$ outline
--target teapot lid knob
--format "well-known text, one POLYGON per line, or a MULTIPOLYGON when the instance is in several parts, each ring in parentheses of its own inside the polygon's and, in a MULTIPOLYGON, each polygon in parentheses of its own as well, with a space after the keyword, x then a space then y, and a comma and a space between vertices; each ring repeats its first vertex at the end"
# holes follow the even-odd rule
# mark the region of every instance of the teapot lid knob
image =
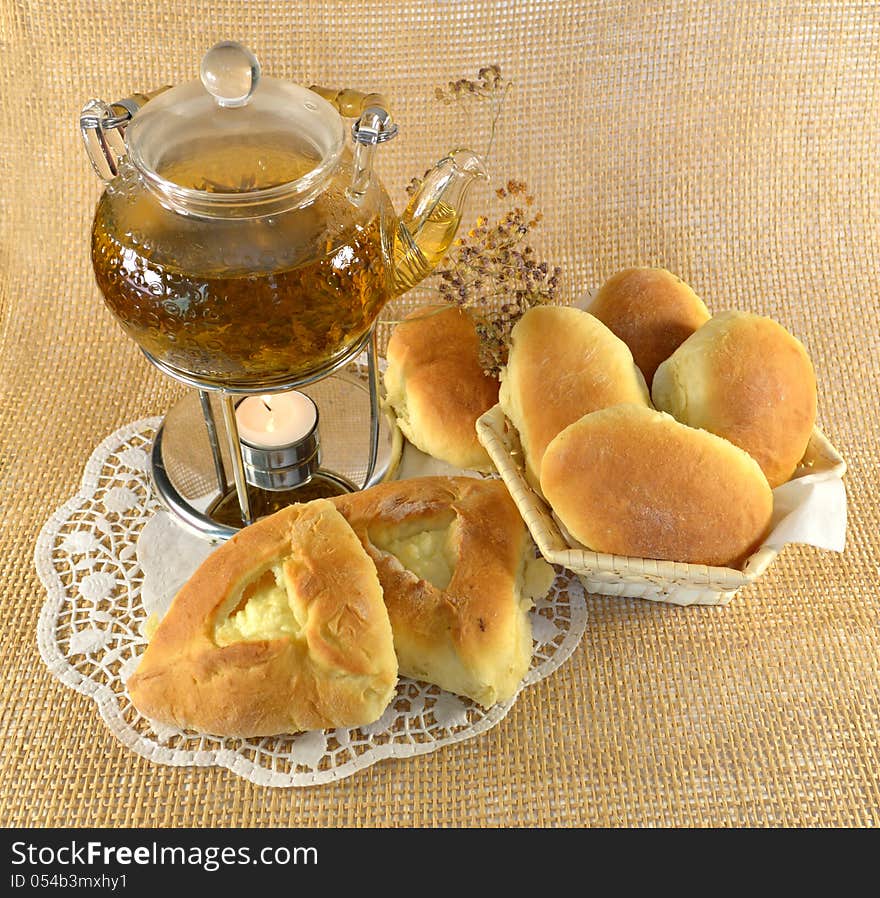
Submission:
POLYGON ((203 85, 221 107, 239 107, 247 104, 258 84, 261 73, 260 63, 255 55, 246 47, 236 41, 222 41, 215 45, 205 53, 200 65, 200 77, 203 85))

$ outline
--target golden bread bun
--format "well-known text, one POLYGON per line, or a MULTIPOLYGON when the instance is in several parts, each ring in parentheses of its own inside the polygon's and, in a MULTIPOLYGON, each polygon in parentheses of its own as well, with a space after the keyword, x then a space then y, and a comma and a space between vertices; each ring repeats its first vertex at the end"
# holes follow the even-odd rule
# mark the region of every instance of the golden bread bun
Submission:
POLYGON ((529 667, 532 655, 531 627, 527 612, 532 603, 531 598, 546 593, 553 580, 553 569, 543 560, 534 558, 531 541, 516 507, 502 482, 460 477, 427 477, 381 484, 370 489, 334 499, 335 504, 350 523, 376 565, 391 623, 401 674, 435 684, 454 693, 467 696, 486 707, 513 697, 529 667))
POLYGON ((379 718, 395 693, 397 666, 390 624, 375 568, 352 529, 330 501, 321 499, 289 507, 244 529, 210 555, 177 594, 127 685, 134 705, 149 718, 176 726, 222 736, 247 737, 371 723, 379 718))
POLYGON ((453 306, 429 306, 415 311, 393 329, 386 355, 388 363, 384 376, 387 398, 396 415, 398 426, 410 442, 425 453, 460 468, 487 471, 494 470, 489 457, 476 437, 475 420, 498 402, 498 380, 484 374, 479 357, 479 341, 473 320, 467 312, 453 306))
POLYGON ((659 367, 653 382, 653 396, 656 407, 668 412, 685 424, 704 429, 723 437, 748 452, 758 462, 772 487, 779 486, 790 478, 804 454, 815 423, 817 403, 816 380, 812 364, 802 344, 772 319, 743 312, 728 311, 715 316, 682 344, 670 358, 659 367))
POLYGON ((505 414, 517 429, 524 453, 526 479, 538 490, 541 460, 548 444, 560 431, 587 413, 622 403, 635 403, 650 407, 650 399, 644 378, 634 363, 629 348, 594 316, 573 307, 539 306, 528 310, 512 329, 508 362, 501 376, 500 403, 505 414))
POLYGON ((617 273, 607 280, 597 293, 588 310, 627 344, 648 385, 652 382, 657 367, 674 352, 677 347, 711 317, 704 303, 688 284, 668 271, 657 268, 632 268, 617 273))
POLYGON ((629 556, 713 565, 738 565, 758 546, 768 529, 773 505, 772 492, 758 465, 749 455, 720 437, 682 425, 666 414, 635 405, 621 405, 586 415, 560 433, 548 446, 540 472, 544 493, 560 521, 574 538, 594 551, 629 556))

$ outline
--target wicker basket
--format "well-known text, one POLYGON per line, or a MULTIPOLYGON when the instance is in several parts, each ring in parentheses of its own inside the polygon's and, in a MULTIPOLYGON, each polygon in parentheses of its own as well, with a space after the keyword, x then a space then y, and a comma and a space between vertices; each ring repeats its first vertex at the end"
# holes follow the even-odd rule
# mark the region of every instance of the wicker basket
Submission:
MULTIPOLYGON (((607 595, 635 597, 681 605, 723 605, 730 601, 740 588, 756 580, 778 555, 779 549, 764 545, 748 559, 743 570, 695 564, 646 559, 598 553, 569 544, 547 505, 525 481, 518 434, 497 404, 476 422, 478 437, 492 459, 518 507, 542 555, 552 563, 561 565, 577 574, 588 591, 607 595)), ((802 463, 793 476, 797 478, 809 474, 840 478, 846 470, 844 460, 819 429, 815 428, 802 463)))

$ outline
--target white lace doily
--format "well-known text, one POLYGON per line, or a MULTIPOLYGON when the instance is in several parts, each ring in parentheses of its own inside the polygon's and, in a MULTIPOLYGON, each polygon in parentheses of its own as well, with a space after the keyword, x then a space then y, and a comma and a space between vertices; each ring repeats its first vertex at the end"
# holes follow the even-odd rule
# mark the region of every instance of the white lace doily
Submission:
MULTIPOLYGON (((147 615, 141 595, 144 578, 135 547, 139 533, 161 507, 152 490, 149 473, 149 449, 160 418, 150 418, 125 426, 103 441, 88 460, 80 492, 50 517, 40 534, 35 551, 36 569, 49 594, 38 623, 38 649, 52 673, 65 684, 94 699, 101 715, 115 736, 137 753, 153 761, 171 765, 222 766, 257 784, 284 787, 315 785, 343 778, 384 758, 410 756, 429 752, 487 731, 507 714, 515 699, 485 710, 471 702, 417 681, 401 678, 397 696, 380 720, 367 727, 308 732, 292 736, 251 739, 226 739, 184 732, 149 722, 132 705, 124 686, 146 643, 140 628, 147 615)), ((534 650, 532 666, 522 686, 540 681, 563 663, 578 644, 586 626, 587 613, 582 585, 572 574, 560 572, 550 593, 532 611, 534 650)))

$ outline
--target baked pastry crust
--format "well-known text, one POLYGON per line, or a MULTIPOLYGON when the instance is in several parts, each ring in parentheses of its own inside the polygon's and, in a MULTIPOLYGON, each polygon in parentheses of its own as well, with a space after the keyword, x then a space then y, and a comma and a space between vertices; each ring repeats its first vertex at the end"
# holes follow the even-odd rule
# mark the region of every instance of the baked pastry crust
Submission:
POLYGON ((394 409, 399 427, 410 442, 423 452, 463 469, 493 471, 491 461, 476 436, 475 421, 498 401, 498 380, 484 374, 479 357, 479 341, 473 320, 467 312, 453 306, 432 305, 416 310, 393 330, 386 352, 388 364, 384 377, 388 402, 394 409))
POLYGON ((816 421, 817 389, 813 365, 803 345, 783 327, 772 319, 744 312, 728 311, 715 316, 682 344, 670 358, 659 367, 652 386, 655 405, 690 426, 702 428, 723 437, 749 453, 759 463, 772 488, 788 481, 803 457, 816 421))
POLYGON ((330 501, 322 499, 289 507, 244 529, 208 557, 179 592, 154 635, 127 686, 134 705, 146 716, 172 725, 223 736, 249 737, 332 727, 348 727, 375 722, 394 695, 397 672, 391 629, 376 571, 356 535, 330 501), (265 624, 248 619, 248 604, 269 597, 279 601, 265 624))
POLYGON ((746 453, 722 438, 681 424, 666 414, 635 405, 622 405, 588 414, 561 432, 546 449, 541 472, 543 491, 560 521, 575 539, 597 552, 645 558, 736 567, 756 549, 769 528, 773 506, 772 492, 758 464, 746 453))
POLYGON ((552 568, 542 560, 534 560, 530 538, 514 504, 502 482, 463 477, 426 477, 384 484, 333 500, 356 532, 376 566, 391 621, 401 674, 432 683, 457 694, 468 696, 486 707, 513 696, 529 667, 532 654, 531 625, 526 611, 532 604, 530 596, 545 593, 553 579, 552 568), (426 572, 423 561, 413 565, 408 547, 422 540, 431 559, 445 553, 447 564, 428 564, 432 580, 420 575, 426 572))
POLYGON ((685 340, 711 317, 704 303, 688 284, 665 269, 655 268, 630 268, 614 274, 600 288, 587 311, 601 321, 630 348, 635 362, 650 387, 658 366, 670 356, 685 340))
POLYGON ((629 348, 595 317, 577 308, 558 306, 539 306, 528 310, 513 328, 507 367, 502 371, 499 401, 507 417, 517 429, 524 454, 526 479, 534 489, 540 490, 540 465, 546 447, 559 432, 585 414, 621 403, 635 403, 650 407, 650 399, 643 375, 634 363, 629 348))

